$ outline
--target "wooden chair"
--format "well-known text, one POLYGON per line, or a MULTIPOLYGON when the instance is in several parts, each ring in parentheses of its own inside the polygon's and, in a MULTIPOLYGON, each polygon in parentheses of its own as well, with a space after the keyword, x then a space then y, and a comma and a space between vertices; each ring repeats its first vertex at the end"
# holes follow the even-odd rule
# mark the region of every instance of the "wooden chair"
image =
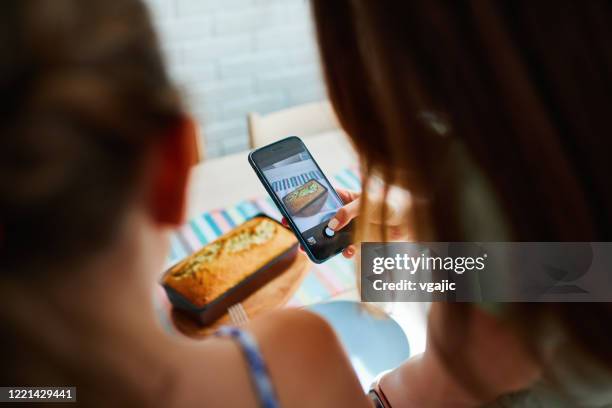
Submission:
POLYGON ((198 162, 203 162, 205 159, 205 144, 204 140, 203 135, 198 124, 196 124, 195 127, 195 132, 194 134, 196 147, 197 159, 198 162))
POLYGON ((248 113, 248 120, 249 140, 251 148, 257 148, 291 135, 305 137, 339 129, 340 127, 338 121, 329 101, 322 101, 302 105, 263 115, 256 113, 248 113))
POLYGON ((190 133, 193 140, 193 146, 194 156, 193 159, 195 165, 205 160, 205 144, 203 136, 201 129, 201 126, 198 122, 194 117, 190 116, 187 120, 188 132, 190 133))

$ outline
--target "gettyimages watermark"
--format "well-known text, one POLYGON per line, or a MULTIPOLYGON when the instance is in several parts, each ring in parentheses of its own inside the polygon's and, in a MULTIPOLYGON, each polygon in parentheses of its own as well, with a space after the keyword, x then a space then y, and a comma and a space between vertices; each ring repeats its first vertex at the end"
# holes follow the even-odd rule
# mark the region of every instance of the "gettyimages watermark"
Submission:
POLYGON ((363 243, 361 257, 361 301, 378 302, 446 301, 451 302, 612 302, 612 242, 422 242, 418 243, 363 243))

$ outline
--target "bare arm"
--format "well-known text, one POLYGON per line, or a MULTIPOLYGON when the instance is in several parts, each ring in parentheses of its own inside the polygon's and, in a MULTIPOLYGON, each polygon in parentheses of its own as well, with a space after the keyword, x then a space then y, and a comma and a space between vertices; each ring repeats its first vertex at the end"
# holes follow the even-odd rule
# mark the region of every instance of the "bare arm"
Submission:
POLYGON ((262 341, 261 349, 269 364, 272 378, 276 385, 282 406, 289 407, 369 407, 370 403, 366 397, 347 357, 331 327, 317 315, 302 311, 290 311, 276 316, 274 320, 270 319, 262 320, 257 327, 253 327, 253 331, 262 341))

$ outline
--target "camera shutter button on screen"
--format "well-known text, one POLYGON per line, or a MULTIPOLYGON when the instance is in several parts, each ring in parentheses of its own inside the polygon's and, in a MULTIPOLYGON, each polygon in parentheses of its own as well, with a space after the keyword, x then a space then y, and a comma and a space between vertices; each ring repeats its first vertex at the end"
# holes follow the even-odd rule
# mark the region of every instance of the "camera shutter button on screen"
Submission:
POLYGON ((335 235, 335 231, 328 227, 325 227, 324 231, 324 235, 330 238, 334 236, 335 235))

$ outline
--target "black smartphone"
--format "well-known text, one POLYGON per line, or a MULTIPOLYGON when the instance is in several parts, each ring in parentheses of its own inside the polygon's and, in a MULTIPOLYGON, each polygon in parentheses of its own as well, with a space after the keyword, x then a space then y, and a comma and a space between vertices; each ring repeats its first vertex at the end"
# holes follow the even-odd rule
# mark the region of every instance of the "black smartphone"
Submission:
POLYGON ((280 211, 286 219, 312 262, 321 263, 340 252, 352 243, 353 222, 336 233, 327 227, 328 222, 344 204, 299 137, 292 136, 255 150, 249 154, 249 162, 280 211))

